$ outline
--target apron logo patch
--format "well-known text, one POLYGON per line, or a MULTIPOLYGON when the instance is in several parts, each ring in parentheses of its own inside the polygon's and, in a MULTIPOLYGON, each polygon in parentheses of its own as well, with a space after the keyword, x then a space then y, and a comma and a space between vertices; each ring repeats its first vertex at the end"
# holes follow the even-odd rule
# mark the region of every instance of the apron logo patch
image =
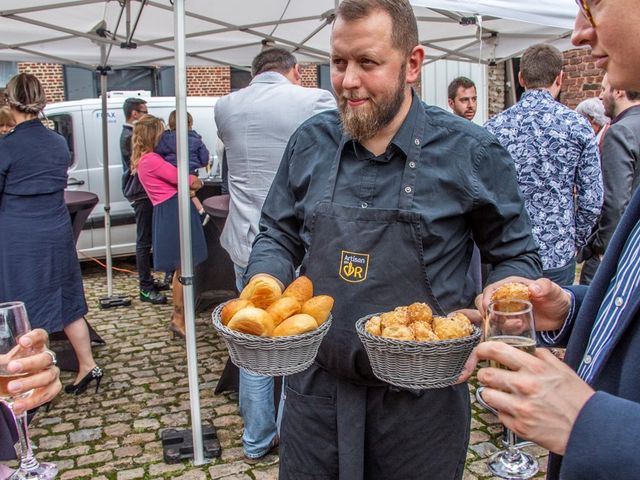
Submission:
POLYGON ((339 272, 340 277, 346 281, 352 283, 356 283, 364 281, 367 277, 369 258, 369 254, 367 254, 352 252, 342 250, 341 253, 339 272))

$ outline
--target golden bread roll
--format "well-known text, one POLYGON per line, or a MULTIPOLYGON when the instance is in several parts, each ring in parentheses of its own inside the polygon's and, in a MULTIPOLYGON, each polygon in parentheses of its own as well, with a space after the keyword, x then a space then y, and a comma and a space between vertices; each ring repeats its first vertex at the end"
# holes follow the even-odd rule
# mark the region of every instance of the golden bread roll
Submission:
POLYGON ((234 315, 241 309, 247 307, 254 305, 249 301, 250 300, 237 298, 229 301, 222 309, 220 313, 221 323, 226 326, 234 315))
POLYGON ((405 309, 396 308, 394 311, 382 313, 380 316, 381 318, 381 329, 383 330, 389 327, 398 325, 401 326, 407 326, 410 322, 409 317, 405 306, 405 309))
POLYGON ((284 336, 299 335, 316 329, 318 326, 314 317, 306 314, 296 314, 282 321, 273 331, 273 337, 284 336))
POLYGON ((283 296, 270 305, 266 310, 272 317, 276 327, 284 320, 300 312, 301 310, 301 305, 298 300, 292 297, 285 297, 283 296))
POLYGON ((516 311, 522 308, 520 302, 511 304, 510 300, 519 300, 530 301, 530 296, 528 286, 518 282, 510 282, 502 285, 493 292, 490 300, 499 304, 498 309, 505 312, 516 311))
POLYGON ((237 312, 228 323, 227 327, 244 333, 260 336, 270 336, 274 328, 274 323, 272 318, 265 310, 254 307, 245 307, 237 312))
POLYGON ((432 328, 430 323, 426 321, 416 321, 409 325, 409 327, 416 341, 435 341, 439 340, 438 336, 434 332, 432 328))
POLYGON ((432 309, 425 303, 420 303, 416 302, 407 307, 407 311, 409 318, 411 322, 421 321, 426 322, 431 322, 433 318, 432 309))
POLYGON ((473 331, 472 325, 469 319, 463 314, 458 312, 448 317, 434 317, 432 325, 434 333, 437 335, 440 340, 454 339, 464 337, 470 335, 473 331))
POLYGON ((381 320, 380 316, 376 315, 367 320, 365 324, 365 331, 372 335, 377 336, 381 336, 381 320))
POLYGON ((282 292, 278 282, 274 279, 266 276, 254 279, 243 289, 240 295, 240 298, 250 300, 256 307, 265 309, 281 296, 282 292))
POLYGON ((402 325, 397 324, 386 327, 382 331, 382 336, 399 340, 414 340, 413 334, 409 327, 402 325))
POLYGON ((300 276, 295 280, 286 288, 282 294, 284 296, 296 298, 302 305, 313 296, 313 286, 311 281, 308 277, 304 276, 300 276))
POLYGON ((302 306, 301 312, 310 315, 315 318, 318 326, 322 325, 326 321, 329 316, 335 300, 331 296, 325 295, 320 295, 311 298, 305 302, 302 306))

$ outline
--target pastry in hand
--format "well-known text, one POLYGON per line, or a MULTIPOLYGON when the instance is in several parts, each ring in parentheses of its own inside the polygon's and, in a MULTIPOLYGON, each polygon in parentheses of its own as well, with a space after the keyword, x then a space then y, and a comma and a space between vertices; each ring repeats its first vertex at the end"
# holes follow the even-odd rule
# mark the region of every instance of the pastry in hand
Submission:
POLYGON ((409 325, 411 331, 416 341, 435 341, 439 340, 438 336, 434 332, 431 326, 431 323, 426 321, 416 321, 409 325))
POLYGON ((434 317, 432 322, 433 330, 440 340, 454 339, 464 337, 469 335, 473 332, 473 328, 471 322, 464 314, 458 312, 448 317, 434 317))
POLYGON ((240 298, 250 300, 256 307, 265 309, 281 296, 282 292, 278 282, 273 278, 266 276, 263 276, 252 279, 245 287, 240 294, 240 298))
POLYGON ((498 306, 499 310, 505 312, 516 311, 522 308, 522 306, 519 302, 513 303, 510 301, 517 300, 530 301, 530 296, 528 286, 522 283, 516 282, 510 282, 502 285, 493 292, 490 300, 499 304, 498 306))
POLYGON ((274 328, 274 323, 272 318, 265 310, 254 307, 247 307, 238 311, 229 322, 227 326, 228 328, 245 333, 260 336, 270 336, 274 328))
POLYGON ((301 304, 294 297, 285 297, 283 296, 270 305, 266 310, 272 317, 274 321, 274 325, 277 326, 286 319, 300 312, 301 310, 301 304))
POLYGON ((330 314, 335 300, 331 296, 325 295, 320 295, 311 298, 305 302, 302 306, 301 312, 310 315, 315 318, 318 326, 322 325, 326 321, 330 314))
POLYGON ((221 323, 226 326, 234 315, 240 310, 245 307, 254 306, 249 300, 245 299, 236 298, 227 302, 220 312, 221 323))
POLYGON ((407 311, 409 318, 411 322, 420 321, 426 322, 430 323, 433 318, 432 309, 425 303, 419 303, 417 302, 412 304, 407 307, 407 311))
POLYGON ((289 296, 295 298, 302 304, 308 300, 313 296, 313 286, 311 281, 307 276, 302 275, 296 279, 286 288, 282 294, 284 296, 289 296))
POLYGON ((365 324, 365 331, 372 335, 377 336, 381 336, 381 316, 375 315, 367 320, 365 324))
POLYGON ((406 326, 397 324, 386 327, 382 331, 382 336, 389 338, 400 340, 414 340, 413 334, 410 328, 406 326))
POLYGON ((284 321, 273 330, 273 337, 299 335, 316 329, 318 326, 315 319, 311 316, 306 314, 297 314, 284 320, 284 321))

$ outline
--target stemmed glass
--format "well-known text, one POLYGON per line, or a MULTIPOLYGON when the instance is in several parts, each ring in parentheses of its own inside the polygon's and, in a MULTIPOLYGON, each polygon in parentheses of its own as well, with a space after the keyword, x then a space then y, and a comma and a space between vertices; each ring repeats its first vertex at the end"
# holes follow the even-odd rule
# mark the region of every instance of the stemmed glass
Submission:
MULTIPOLYGON (((20 302, 10 302, 8 303, 0 303, 0 400, 7 404, 11 410, 13 402, 19 398, 26 398, 32 393, 31 391, 17 396, 12 396, 8 391, 8 383, 25 373, 12 373, 7 370, 7 364, 12 360, 24 357, 28 354, 18 344, 19 338, 31 330, 24 304, 20 302)), ((11 476, 10 480, 34 479, 47 480, 55 478, 59 468, 54 464, 48 463, 39 463, 34 456, 29 439, 26 411, 19 415, 14 415, 19 438, 21 459, 19 469, 11 476)))
MULTIPOLYGON (((507 301, 493 302, 489 305, 487 316, 485 320, 485 341, 501 341, 518 349, 531 354, 535 352, 536 344, 535 329, 531 303, 523 300, 511 300, 507 301)), ((492 474, 498 477, 508 479, 528 479, 532 477, 538 472, 539 468, 537 460, 529 454, 520 450, 513 432, 505 427, 507 436, 507 449, 497 452, 489 459, 488 467, 492 474)), ((482 394, 484 387, 477 388, 476 397, 481 405, 496 414, 495 410, 483 401, 482 394)), ((491 361, 491 367, 505 369, 507 368, 497 362, 491 361)))

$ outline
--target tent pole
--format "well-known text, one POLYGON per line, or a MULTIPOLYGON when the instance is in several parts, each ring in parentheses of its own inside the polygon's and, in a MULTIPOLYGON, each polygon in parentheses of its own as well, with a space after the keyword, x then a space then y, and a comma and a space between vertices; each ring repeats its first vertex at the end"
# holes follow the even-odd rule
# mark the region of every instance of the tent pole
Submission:
POLYGON ((185 9, 184 0, 174 0, 175 67, 177 138, 178 182, 178 193, 180 237, 181 281, 184 294, 184 308, 186 335, 187 362, 189 383, 193 443, 193 465, 201 465, 205 463, 204 456, 200 408, 197 354, 196 345, 193 276, 190 218, 191 199, 189 193, 188 149, 187 132, 186 88, 185 9))
POLYGON ((110 199, 109 159, 108 146, 108 121, 107 98, 107 73, 109 69, 106 64, 106 44, 100 43, 101 63, 97 70, 100 74, 101 96, 102 140, 103 179, 104 185, 104 228, 107 283, 107 296, 99 299, 100 308, 108 308, 122 306, 128 306, 132 303, 129 298, 113 295, 111 236, 110 199))

